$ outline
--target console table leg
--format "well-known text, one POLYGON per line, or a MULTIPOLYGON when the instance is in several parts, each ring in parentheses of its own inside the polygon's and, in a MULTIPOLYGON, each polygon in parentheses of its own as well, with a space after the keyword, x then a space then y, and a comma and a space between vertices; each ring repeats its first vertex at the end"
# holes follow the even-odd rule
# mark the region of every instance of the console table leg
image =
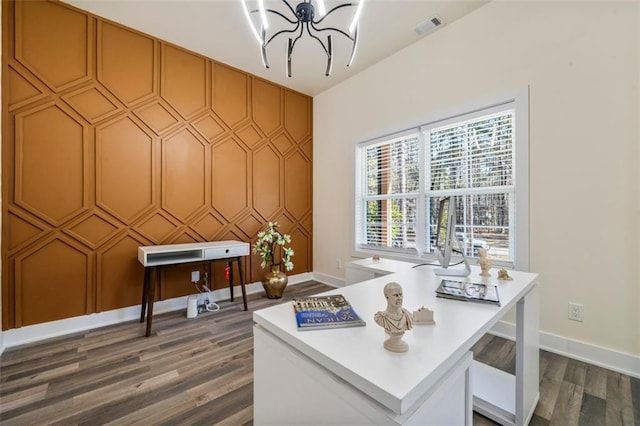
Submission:
POLYGON ((149 268, 145 267, 144 270, 143 286, 142 295, 141 310, 140 323, 144 322, 147 305, 147 296, 149 281, 149 268))
POLYGON ((155 294, 155 288, 158 281, 158 277, 159 271, 157 267, 151 267, 149 284, 147 290, 147 299, 148 309, 146 327, 146 337, 149 337, 151 335, 151 331, 153 314, 153 309, 155 294))
POLYGON ((234 300, 233 278, 233 266, 232 261, 227 261, 228 280, 230 295, 230 301, 233 302, 234 300))
POLYGON ((236 260, 238 265, 240 282, 241 284, 242 295, 243 299, 244 309, 246 311, 248 310, 245 283, 243 276, 242 258, 239 256, 236 260))

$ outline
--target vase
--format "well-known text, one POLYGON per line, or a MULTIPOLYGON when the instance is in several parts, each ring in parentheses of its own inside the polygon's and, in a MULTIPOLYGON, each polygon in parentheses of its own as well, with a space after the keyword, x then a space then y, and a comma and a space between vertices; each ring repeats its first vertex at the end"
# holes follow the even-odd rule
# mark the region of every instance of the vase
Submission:
POLYGON ((281 298, 286 287, 288 282, 288 278, 286 274, 281 271, 279 265, 271 265, 271 271, 266 273, 262 280, 262 284, 268 299, 277 299, 281 298))

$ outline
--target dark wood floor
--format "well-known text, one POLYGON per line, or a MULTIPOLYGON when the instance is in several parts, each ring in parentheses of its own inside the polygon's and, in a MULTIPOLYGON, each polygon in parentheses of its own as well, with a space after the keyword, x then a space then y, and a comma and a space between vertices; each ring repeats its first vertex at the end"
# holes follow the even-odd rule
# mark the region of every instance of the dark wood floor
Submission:
MULTIPOLYGON (((84 424, 88 425, 111 424, 175 425, 200 424, 252 425, 252 376, 253 362, 252 311, 285 301, 297 296, 317 293, 329 287, 311 282, 288 287, 282 300, 273 301, 259 295, 250 296, 250 311, 244 312, 240 303, 221 303, 221 311, 186 320, 184 311, 155 316, 152 337, 144 338, 144 323, 130 322, 6 350, 0 359, 0 422, 4 425, 84 424)), ((640 380, 542 351, 540 365, 540 400, 531 425, 640 425, 640 380)), ((510 372, 515 370, 515 348, 512 342, 486 334, 474 347, 474 358, 510 372)), ((481 425, 494 423, 475 413, 474 422, 481 425)))

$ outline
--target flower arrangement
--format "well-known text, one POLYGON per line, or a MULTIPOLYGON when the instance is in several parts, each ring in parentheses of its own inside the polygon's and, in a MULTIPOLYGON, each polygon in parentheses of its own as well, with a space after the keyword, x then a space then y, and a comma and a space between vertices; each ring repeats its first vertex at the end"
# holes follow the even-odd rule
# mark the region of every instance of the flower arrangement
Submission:
POLYGON ((262 258, 261 267, 264 268, 268 265, 275 266, 283 265, 286 271, 291 271, 295 265, 291 262, 291 258, 294 254, 293 248, 284 246, 292 241, 289 234, 281 234, 278 230, 279 226, 277 222, 270 222, 265 230, 258 232, 256 241, 253 246, 253 253, 259 254, 262 258), (277 261, 278 248, 279 248, 280 259, 277 261))

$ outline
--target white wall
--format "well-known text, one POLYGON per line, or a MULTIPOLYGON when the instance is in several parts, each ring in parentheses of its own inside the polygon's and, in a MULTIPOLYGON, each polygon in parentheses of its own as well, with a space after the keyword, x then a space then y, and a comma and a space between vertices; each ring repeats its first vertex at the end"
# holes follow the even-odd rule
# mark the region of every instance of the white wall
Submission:
POLYGON ((541 330, 546 333, 636 356, 640 355, 640 176, 639 130, 640 68, 640 4, 636 2, 516 2, 494 1, 468 16, 442 28, 404 50, 314 98, 314 272, 336 277, 344 276, 335 259, 349 261, 352 242, 354 143, 416 124, 450 111, 529 86, 530 96, 530 270, 541 273, 541 330), (584 304, 585 319, 582 323, 567 320, 568 302, 584 304))

